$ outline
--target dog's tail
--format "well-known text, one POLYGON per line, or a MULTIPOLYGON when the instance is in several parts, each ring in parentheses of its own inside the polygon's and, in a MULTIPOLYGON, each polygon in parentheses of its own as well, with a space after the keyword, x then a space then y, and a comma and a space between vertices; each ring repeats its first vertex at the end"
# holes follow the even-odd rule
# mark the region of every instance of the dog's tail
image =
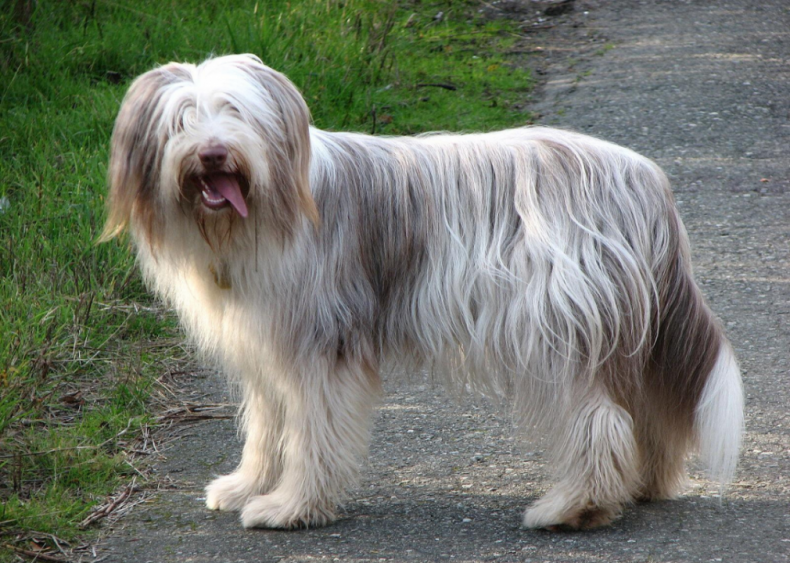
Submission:
POLYGON ((657 381, 652 382, 660 389, 661 401, 673 425, 697 443, 701 459, 707 467, 710 477, 724 486, 732 480, 739 456, 743 429, 743 394, 740 370, 731 346, 693 279, 686 252, 681 250, 678 254, 663 296, 658 334, 652 354, 653 363, 659 367, 657 381))
POLYGON ((700 457, 707 467, 711 477, 722 485, 730 482, 734 475, 739 456, 743 426, 743 394, 739 367, 729 342, 723 339, 720 344, 718 356, 712 370, 709 374, 695 412, 695 427, 699 442, 700 457))

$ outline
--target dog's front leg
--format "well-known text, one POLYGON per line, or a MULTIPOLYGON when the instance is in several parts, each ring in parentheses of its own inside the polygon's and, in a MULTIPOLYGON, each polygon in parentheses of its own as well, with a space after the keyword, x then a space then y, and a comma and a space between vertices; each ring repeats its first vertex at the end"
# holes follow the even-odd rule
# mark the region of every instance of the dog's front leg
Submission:
POLYGON ((373 408, 380 392, 380 381, 377 373, 363 363, 336 358, 322 358, 307 365, 294 366, 296 371, 284 377, 283 427, 281 448, 282 460, 282 472, 277 484, 267 494, 250 497, 240 513, 244 527, 287 528, 321 526, 334 521, 336 507, 347 488, 353 484, 358 474, 360 464, 367 454, 373 408))
POLYGON ((244 393, 244 398, 241 410, 241 424, 245 441, 241 461, 233 473, 217 478, 206 487, 206 504, 209 509, 231 511, 243 509, 250 497, 268 492, 272 489, 280 478, 282 470, 282 460, 283 406, 274 389, 264 389, 248 380, 244 393))

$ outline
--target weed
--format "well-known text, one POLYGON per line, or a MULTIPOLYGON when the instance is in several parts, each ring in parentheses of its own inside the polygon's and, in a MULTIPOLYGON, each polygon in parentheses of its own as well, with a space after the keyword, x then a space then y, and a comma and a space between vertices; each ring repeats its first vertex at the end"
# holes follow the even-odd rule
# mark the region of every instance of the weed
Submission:
POLYGON ((603 56, 604 55, 611 50, 615 48, 615 45, 611 43, 607 43, 602 47, 595 52, 595 55, 599 56, 603 56))

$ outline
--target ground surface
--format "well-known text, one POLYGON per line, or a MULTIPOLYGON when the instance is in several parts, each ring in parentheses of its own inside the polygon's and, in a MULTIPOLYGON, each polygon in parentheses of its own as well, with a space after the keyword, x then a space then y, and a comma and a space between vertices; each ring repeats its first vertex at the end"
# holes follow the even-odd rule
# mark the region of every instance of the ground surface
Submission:
MULTIPOLYGON (((658 161, 670 174, 692 240, 698 280, 733 341, 744 370, 747 430, 739 475, 723 504, 715 496, 716 490, 696 475, 680 500, 636 506, 609 529, 591 533, 556 534, 518 529, 523 508, 551 486, 540 445, 517 440, 506 420, 483 402, 456 403, 425 380, 387 379, 387 398, 378 416, 369 466, 339 521, 326 529, 292 532, 242 530, 235 514, 209 512, 204 508, 202 488, 213 476, 233 470, 240 450, 230 418, 193 424, 165 448, 156 472, 167 486, 116 522, 98 549, 99 559, 122 562, 363 561, 703 561, 790 562, 790 209, 790 9, 785 0, 745 0, 656 2, 623 0, 579 2, 574 13, 543 24, 556 26, 533 35, 542 47, 545 84, 531 103, 541 123, 580 130, 627 145, 658 161)), ((216 375, 199 374, 180 384, 200 402, 227 402, 224 384, 216 375)))

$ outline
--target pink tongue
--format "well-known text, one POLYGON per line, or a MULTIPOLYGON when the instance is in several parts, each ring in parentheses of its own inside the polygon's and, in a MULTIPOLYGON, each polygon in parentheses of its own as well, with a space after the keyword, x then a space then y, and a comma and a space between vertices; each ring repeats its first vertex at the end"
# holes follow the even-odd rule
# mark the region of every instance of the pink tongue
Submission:
POLYGON ((233 207, 240 216, 246 218, 248 214, 248 210, 237 177, 229 174, 213 174, 205 177, 206 184, 225 198, 233 207))

